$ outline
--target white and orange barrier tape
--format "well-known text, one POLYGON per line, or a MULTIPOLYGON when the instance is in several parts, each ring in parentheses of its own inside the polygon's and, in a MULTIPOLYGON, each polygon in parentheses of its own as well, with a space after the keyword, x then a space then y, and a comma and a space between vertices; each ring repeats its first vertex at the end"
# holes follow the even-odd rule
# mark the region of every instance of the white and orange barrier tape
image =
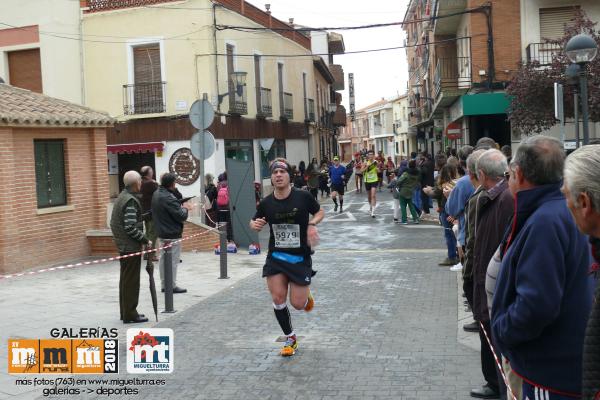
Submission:
POLYGON ((5 275, 0 275, 0 280, 14 278, 29 275, 37 274, 54 271, 68 269, 83 266, 95 265, 119 260, 123 259, 147 254, 157 252, 163 249, 170 248, 175 244, 201 236, 213 232, 219 232, 217 228, 210 228, 202 232, 184 237, 180 239, 172 241, 168 244, 161 247, 148 249, 133 253, 126 254, 121 256, 117 256, 82 262, 51 267, 33 271, 23 272, 5 275))

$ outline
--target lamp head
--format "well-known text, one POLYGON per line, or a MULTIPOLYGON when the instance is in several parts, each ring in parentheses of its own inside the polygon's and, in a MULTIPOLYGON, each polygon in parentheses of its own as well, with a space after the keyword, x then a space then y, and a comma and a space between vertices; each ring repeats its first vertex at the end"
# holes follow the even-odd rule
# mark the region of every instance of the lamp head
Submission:
POLYGON ((598 46, 594 39, 590 36, 582 33, 574 36, 568 41, 565 47, 565 53, 571 62, 579 64, 585 64, 591 62, 596 57, 598 50, 598 46))

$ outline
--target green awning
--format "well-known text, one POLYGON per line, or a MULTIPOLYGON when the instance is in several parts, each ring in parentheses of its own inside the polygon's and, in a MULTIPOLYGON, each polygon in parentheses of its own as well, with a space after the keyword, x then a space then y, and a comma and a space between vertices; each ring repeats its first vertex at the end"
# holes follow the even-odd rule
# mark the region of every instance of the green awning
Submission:
POLYGON ((496 114, 506 114, 510 104, 510 97, 503 92, 497 92, 495 93, 490 93, 468 94, 461 97, 463 108, 463 115, 468 116, 496 114))

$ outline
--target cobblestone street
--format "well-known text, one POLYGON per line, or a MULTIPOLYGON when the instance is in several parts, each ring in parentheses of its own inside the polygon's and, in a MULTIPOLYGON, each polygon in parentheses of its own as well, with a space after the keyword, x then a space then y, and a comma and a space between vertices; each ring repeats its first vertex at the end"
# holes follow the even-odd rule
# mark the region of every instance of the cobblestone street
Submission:
POLYGON ((326 204, 327 219, 320 227, 321 244, 314 257, 315 268, 319 271, 312 286, 317 305, 312 313, 292 311, 293 326, 300 338, 300 347, 296 356, 288 360, 278 355, 280 344, 275 341, 281 333, 273 314, 270 297, 258 272, 181 313, 158 327, 170 327, 175 331, 176 372, 167 378, 166 387, 142 388, 140 398, 153 399, 176 398, 217 399, 469 399, 469 389, 481 384, 478 353, 457 342, 457 283, 455 273, 436 265, 445 255, 439 226, 433 223, 416 226, 398 226, 391 223, 391 195, 379 193, 384 201, 378 208, 377 218, 373 219, 364 211, 365 196, 353 194, 347 197, 346 213, 333 216, 330 203, 326 204))

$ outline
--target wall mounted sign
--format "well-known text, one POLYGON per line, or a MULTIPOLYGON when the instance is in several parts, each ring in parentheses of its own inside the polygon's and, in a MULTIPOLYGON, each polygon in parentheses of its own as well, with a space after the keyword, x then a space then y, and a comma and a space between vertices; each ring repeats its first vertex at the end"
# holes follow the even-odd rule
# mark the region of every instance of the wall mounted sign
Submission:
POLYGON ((175 174, 177 183, 184 186, 188 186, 196 182, 200 174, 200 164, 199 160, 195 158, 189 148, 180 148, 174 152, 169 161, 169 172, 175 174))
POLYGON ((453 122, 449 124, 448 125, 446 129, 446 136, 451 140, 456 140, 461 138, 462 136, 462 123, 458 122, 453 122))

